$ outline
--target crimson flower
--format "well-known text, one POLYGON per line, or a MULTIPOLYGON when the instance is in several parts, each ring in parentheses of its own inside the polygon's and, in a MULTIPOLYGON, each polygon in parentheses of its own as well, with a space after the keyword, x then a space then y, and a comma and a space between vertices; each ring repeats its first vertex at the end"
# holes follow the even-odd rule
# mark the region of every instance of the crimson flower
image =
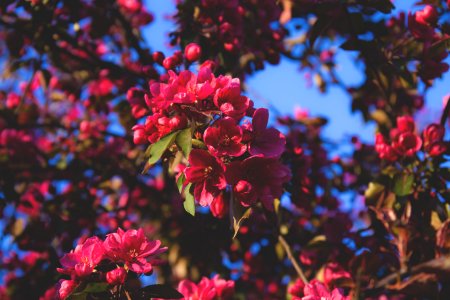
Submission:
POLYGON ((241 161, 237 161, 230 163, 227 168, 226 173, 227 181, 233 185, 233 190, 235 198, 245 206, 251 205, 255 201, 254 199, 260 200, 267 209, 273 210, 273 200, 281 196, 283 192, 283 184, 287 183, 291 177, 291 173, 288 167, 282 164, 275 158, 267 158, 260 156, 253 156, 241 161))
POLYGON ((347 296, 344 296, 340 290, 336 288, 334 289, 330 292, 325 286, 325 285, 315 279, 308 284, 304 287, 304 296, 300 299, 305 300, 321 300, 325 299, 336 300, 346 300, 351 299, 347 296))
POLYGON ((447 147, 443 140, 445 133, 445 129, 443 125, 437 124, 431 124, 423 131, 424 143, 424 147, 427 152, 432 156, 438 156, 444 153, 447 149, 447 147))
POLYGON ((132 271, 139 274, 146 273, 150 273, 153 269, 153 265, 155 262, 154 257, 166 251, 168 248, 160 248, 161 244, 159 240, 148 241, 142 229, 136 230, 127 230, 125 233, 120 227, 116 233, 108 234, 103 244, 104 244, 105 253, 112 261, 125 263, 125 266, 132 271))
POLYGON ((255 155, 261 154, 266 157, 279 157, 284 151, 286 142, 285 138, 277 129, 273 128, 267 128, 269 114, 268 110, 264 108, 260 108, 255 111, 253 115, 252 125, 248 128, 251 132, 251 139, 248 147, 250 154, 255 155))
POLYGON ((114 285, 124 284, 127 276, 127 273, 125 269, 120 267, 117 268, 106 273, 106 280, 109 284, 114 285))
POLYGON ((178 287, 178 291, 183 295, 185 300, 224 300, 229 299, 233 296, 234 292, 234 281, 221 279, 218 274, 211 279, 204 277, 202 279, 198 284, 196 284, 188 280, 183 280, 179 283, 178 287))
POLYGON ((217 127, 211 127, 207 128, 204 134, 204 141, 208 148, 211 153, 217 156, 229 155, 230 156, 241 156, 246 150, 246 145, 241 143, 242 139, 242 130, 240 126, 236 124, 235 120, 227 117, 216 122, 217 127))
POLYGON ((210 205, 213 200, 221 190, 225 189, 226 183, 224 172, 224 164, 205 150, 193 149, 189 156, 189 164, 191 165, 184 170, 186 178, 186 181, 195 184, 194 191, 194 198, 203 206, 210 205))
POLYGON ((57 299, 65 300, 75 289, 78 285, 78 284, 76 281, 72 280, 65 280, 61 279, 58 283, 57 290, 57 299))
POLYGON ((404 132, 406 133, 401 133, 398 137, 396 141, 394 141, 392 145, 396 151, 405 156, 412 156, 418 151, 419 151, 422 145, 422 141, 420 137, 413 133, 409 132, 404 132))
POLYGON ((69 253, 66 254, 59 260, 63 267, 63 269, 59 268, 57 270, 61 273, 71 275, 72 278, 81 278, 85 277, 89 275, 93 272, 95 267, 100 263, 104 256, 104 252, 103 243, 99 238, 95 237, 91 237, 86 240, 83 244, 79 244, 76 248, 69 253))
POLYGON ((229 208, 228 201, 225 200, 224 197, 223 193, 220 193, 217 197, 216 196, 210 205, 210 209, 213 216, 219 218, 223 218, 226 214, 229 208))
POLYGON ((246 97, 241 95, 241 91, 240 82, 239 78, 232 78, 228 76, 219 76, 217 79, 217 83, 220 87, 216 92, 214 96, 214 104, 227 116, 231 117, 235 119, 240 119, 245 116, 247 110, 250 104, 250 100, 246 97))

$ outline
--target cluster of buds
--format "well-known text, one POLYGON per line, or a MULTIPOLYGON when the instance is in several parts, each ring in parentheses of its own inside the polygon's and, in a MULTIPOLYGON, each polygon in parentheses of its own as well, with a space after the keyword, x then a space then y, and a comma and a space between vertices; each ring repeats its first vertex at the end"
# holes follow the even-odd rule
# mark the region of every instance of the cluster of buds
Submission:
POLYGON ((247 73, 255 69, 262 69, 265 60, 273 64, 277 64, 280 58, 279 54, 283 48, 282 39, 284 35, 283 30, 274 27, 280 16, 281 10, 275 1, 267 0, 262 1, 238 0, 210 0, 204 1, 190 0, 188 1, 180 1, 178 5, 179 11, 195 8, 195 13, 187 14, 178 13, 175 17, 179 26, 176 32, 172 33, 174 44, 182 44, 193 56, 201 58, 195 49, 185 45, 187 41, 195 40, 205 51, 201 54, 202 60, 213 59, 225 70, 235 69, 235 62, 241 58, 241 65, 247 73), (200 36, 192 37, 192 32, 204 33, 200 36), (216 55, 222 53, 221 58, 216 55))

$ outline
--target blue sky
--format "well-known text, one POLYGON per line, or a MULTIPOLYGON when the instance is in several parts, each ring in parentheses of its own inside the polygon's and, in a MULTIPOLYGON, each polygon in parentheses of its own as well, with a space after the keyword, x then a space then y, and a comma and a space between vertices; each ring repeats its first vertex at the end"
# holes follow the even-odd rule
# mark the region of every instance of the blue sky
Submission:
MULTIPOLYGON (((311 115, 328 117, 329 122, 324 131, 324 136, 337 142, 344 142, 352 135, 358 134, 364 141, 373 142, 375 129, 374 124, 365 124, 358 113, 352 114, 350 110, 351 98, 338 87, 333 87, 325 94, 320 93, 315 87, 308 87, 303 73, 299 72, 299 65, 284 58, 279 65, 275 66, 266 65, 265 69, 247 78, 247 84, 252 92, 271 103, 279 112, 288 114, 293 112, 294 108, 298 106, 309 111, 311 115)), ((154 13, 155 21, 144 30, 144 37, 153 50, 168 51, 168 33, 176 27, 169 17, 175 9, 174 0, 163 1, 147 0, 146 4, 150 11, 154 13)), ((419 123, 428 123, 438 120, 442 106, 442 100, 444 96, 450 93, 450 77, 448 73, 444 78, 437 80, 426 96, 427 102, 427 107, 423 112, 418 114, 419 123)), ((351 58, 354 53, 340 51, 337 57, 339 75, 346 83, 358 83, 363 79, 361 71, 354 64, 351 58)), ((413 1, 409 0, 395 0, 396 10, 409 10, 413 1)), ((267 106, 250 94, 249 95, 258 107, 267 106)))

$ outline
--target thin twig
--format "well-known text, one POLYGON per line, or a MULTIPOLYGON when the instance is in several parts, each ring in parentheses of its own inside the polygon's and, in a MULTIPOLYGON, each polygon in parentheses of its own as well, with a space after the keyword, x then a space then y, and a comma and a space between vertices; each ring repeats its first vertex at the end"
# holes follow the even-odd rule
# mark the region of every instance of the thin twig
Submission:
POLYGON ((289 260, 290 260, 294 267, 298 275, 302 281, 306 284, 308 284, 308 280, 300 266, 293 255, 293 254, 289 245, 282 235, 280 233, 278 236, 278 239, 280 243, 283 247, 286 253, 289 260))

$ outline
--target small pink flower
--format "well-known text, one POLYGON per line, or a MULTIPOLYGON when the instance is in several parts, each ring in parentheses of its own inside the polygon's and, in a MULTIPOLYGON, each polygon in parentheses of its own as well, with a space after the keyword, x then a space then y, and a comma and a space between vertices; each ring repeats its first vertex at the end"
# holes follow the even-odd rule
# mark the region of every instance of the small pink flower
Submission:
POLYGON ((223 218, 227 213, 229 208, 228 201, 225 201, 223 194, 224 193, 220 193, 217 197, 215 197, 210 205, 210 210, 214 217, 219 218, 223 218))
POLYGON ((70 275, 74 278, 81 278, 85 277, 89 275, 93 272, 95 267, 100 263, 104 256, 104 252, 103 243, 98 237, 92 237, 87 239, 84 243, 80 244, 73 250, 69 253, 65 255, 60 259, 63 269, 58 268, 58 272, 70 275))
POLYGON ((236 124, 236 120, 227 117, 216 122, 216 127, 211 127, 207 128, 204 134, 204 140, 210 152, 215 155, 220 156, 226 155, 233 156, 241 156, 246 150, 246 146, 241 143, 242 139, 242 130, 240 126, 236 124))
POLYGON ((414 119, 410 116, 402 116, 397 118, 397 126, 398 130, 402 133, 407 132, 411 132, 411 133, 415 131, 415 124, 414 119))
POLYGON ((217 79, 221 87, 216 92, 214 98, 214 104, 227 116, 231 117, 235 119, 240 119, 245 116, 246 111, 249 107, 250 101, 247 97, 241 95, 241 91, 240 82, 238 78, 232 78, 228 76, 222 76, 217 79))
POLYGON ((191 151, 189 158, 189 164, 191 165, 184 170, 186 178, 186 181, 195 184, 194 191, 194 198, 203 206, 210 205, 215 197, 218 195, 221 190, 225 189, 226 183, 224 172, 224 166, 222 162, 204 150, 195 149, 191 151))
POLYGON ((253 202, 254 194, 256 194, 256 199, 262 202, 267 209, 273 210, 273 200, 281 196, 283 192, 283 185, 289 181, 291 177, 291 173, 288 167, 282 164, 275 158, 267 158, 259 156, 253 156, 241 161, 236 161, 231 163, 227 166, 226 175, 228 183, 233 185, 233 189, 236 199, 240 199, 242 205, 247 206, 253 202))
POLYGON ((131 229, 125 232, 119 228, 117 232, 108 235, 103 244, 104 244, 105 253, 112 261, 125 263, 128 269, 139 274, 152 272, 155 260, 155 256, 165 252, 168 248, 160 248, 161 244, 159 240, 148 241, 144 234, 142 229, 136 230, 131 229))
POLYGON ((407 156, 412 156, 418 151, 419 151, 422 145, 422 141, 420 137, 413 133, 407 132, 403 133, 401 133, 398 137, 396 141, 394 141, 392 145, 395 150, 402 155, 407 156))
POLYGON ((115 285, 124 284, 125 280, 126 280, 127 274, 126 270, 123 268, 119 267, 106 273, 106 278, 107 282, 111 285, 115 285))
POLYGON ((333 282, 339 279, 346 278, 351 278, 351 277, 350 273, 343 269, 339 264, 335 263, 329 263, 325 266, 324 275, 324 281, 325 285, 329 287, 332 286, 333 282))
POLYGON ((203 277, 197 285, 189 280, 184 280, 179 283, 178 287, 178 291, 183 295, 185 300, 225 300, 230 299, 234 294, 234 282, 230 280, 229 281, 219 278, 219 274, 210 279, 203 277))
POLYGON ((251 133, 251 139, 249 143, 249 150, 250 154, 255 155, 261 154, 266 157, 277 157, 281 155, 284 151, 286 142, 285 138, 277 129, 273 128, 267 128, 269 113, 267 109, 261 108, 257 109, 253 115, 252 125, 250 129, 251 133))
POLYGON ((426 5, 423 9, 417 12, 416 11, 415 17, 416 21, 422 24, 428 25, 435 25, 437 21, 439 16, 437 11, 434 7, 430 5, 426 5))
POLYGON ((64 300, 74 291, 78 284, 76 281, 72 280, 60 280, 58 284, 57 290, 57 296, 58 296, 60 300, 64 300))
POLYGON ((307 284, 304 288, 304 294, 303 298, 300 299, 305 300, 322 300, 326 299, 333 300, 347 300, 351 299, 347 296, 344 296, 338 288, 337 290, 337 288, 330 292, 322 283, 316 280, 314 280, 307 284))
POLYGON ((290 285, 288 289, 288 293, 292 296, 292 300, 300 300, 304 295, 303 291, 305 286, 305 284, 302 279, 298 279, 293 283, 295 284, 290 285))

